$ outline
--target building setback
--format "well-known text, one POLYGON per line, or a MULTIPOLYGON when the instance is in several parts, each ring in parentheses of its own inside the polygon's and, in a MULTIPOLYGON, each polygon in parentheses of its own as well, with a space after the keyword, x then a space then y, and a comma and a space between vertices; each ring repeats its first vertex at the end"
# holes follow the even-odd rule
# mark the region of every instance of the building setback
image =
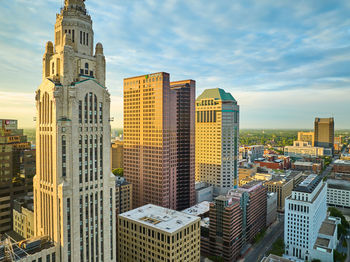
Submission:
POLYGON ((133 206, 138 207, 149 203, 173 209, 183 209, 195 204, 194 156, 194 110, 193 106, 195 93, 195 81, 189 80, 170 83, 170 77, 168 73, 161 72, 153 74, 134 77, 124 79, 124 175, 129 182, 133 184, 133 206))
POLYGON ((232 95, 219 88, 205 90, 196 100, 196 167, 196 181, 202 181, 214 186, 214 195, 226 194, 231 189, 238 186, 238 181, 239 127, 239 107, 232 95))
POLYGON ((115 177, 111 174, 110 149, 110 95, 105 86, 105 60, 102 43, 97 43, 94 51, 94 36, 91 17, 87 12, 84 0, 65 0, 65 5, 56 16, 55 33, 55 44, 47 42, 43 62, 43 77, 42 82, 36 92, 36 106, 37 110, 36 125, 36 142, 37 146, 36 155, 37 162, 36 175, 34 179, 34 212, 35 232, 36 236, 48 236, 59 248, 56 261, 66 262, 101 261, 116 261, 116 246, 115 177))

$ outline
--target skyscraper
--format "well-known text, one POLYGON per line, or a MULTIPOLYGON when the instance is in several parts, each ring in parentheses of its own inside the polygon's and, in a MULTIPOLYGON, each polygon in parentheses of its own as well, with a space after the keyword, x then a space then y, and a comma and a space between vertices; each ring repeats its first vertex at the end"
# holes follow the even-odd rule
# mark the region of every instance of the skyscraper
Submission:
POLYGON ((134 77, 124 79, 124 175, 129 182, 133 184, 133 206, 138 207, 150 203, 172 209, 183 209, 192 205, 195 201, 194 184, 194 110, 193 106, 194 100, 195 84, 193 80, 170 83, 170 77, 168 73, 161 72, 153 74, 134 77))
POLYGON ((331 118, 315 118, 314 128, 315 144, 316 147, 333 148, 334 144, 334 119, 333 117, 331 118))
POLYGON ((196 180, 206 182, 214 186, 214 194, 217 195, 226 193, 230 189, 238 186, 238 160, 239 126, 239 107, 232 95, 219 88, 205 90, 196 100, 196 137, 195 141, 196 163, 196 180))
POLYGON ((50 41, 46 45, 46 49, 43 60, 43 80, 36 93, 37 119, 36 126, 37 156, 37 171, 34 181, 34 199, 35 227, 36 235, 46 235, 60 246, 60 261, 115 261, 116 235, 115 220, 115 179, 110 170, 110 95, 105 86, 105 60, 102 44, 98 43, 93 54, 94 37, 91 18, 88 14, 83 0, 66 0, 64 6, 56 17, 55 32, 55 46, 50 41))
POLYGON ((170 82, 171 90, 171 99, 177 104, 170 109, 176 111, 176 131, 172 134, 176 135, 176 193, 176 209, 181 210, 185 209, 195 204, 195 80, 187 80, 183 81, 170 82))

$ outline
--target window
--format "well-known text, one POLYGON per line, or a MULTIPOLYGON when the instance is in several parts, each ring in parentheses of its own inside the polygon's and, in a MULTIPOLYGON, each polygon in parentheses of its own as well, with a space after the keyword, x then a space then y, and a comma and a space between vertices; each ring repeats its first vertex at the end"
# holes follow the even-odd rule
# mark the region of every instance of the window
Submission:
POLYGON ((72 38, 71 36, 72 39, 73 44, 75 41, 75 30, 72 30, 72 38))
POLYGON ((89 40, 88 42, 89 38, 89 34, 87 32, 86 34, 86 44, 88 47, 89 43, 88 45, 89 40))
POLYGON ((82 31, 80 31, 80 44, 82 44, 82 31))
POLYGON ((86 35, 84 31, 83 33, 83 45, 85 45, 85 39, 86 35))
POLYGON ((66 177, 66 137, 64 136, 62 136, 62 176, 65 177, 66 177))
POLYGON ((88 75, 89 73, 89 64, 87 63, 85 63, 85 75, 88 75))

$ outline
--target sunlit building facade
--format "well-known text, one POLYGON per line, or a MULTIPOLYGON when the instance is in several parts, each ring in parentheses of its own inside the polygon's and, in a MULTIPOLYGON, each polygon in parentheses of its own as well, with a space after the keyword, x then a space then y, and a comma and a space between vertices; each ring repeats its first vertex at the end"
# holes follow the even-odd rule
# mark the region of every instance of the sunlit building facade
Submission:
POLYGON ((55 32, 55 44, 48 41, 43 59, 43 80, 36 93, 37 118, 36 116, 37 171, 34 180, 34 214, 35 232, 37 236, 47 235, 50 239, 59 245, 59 261, 65 262, 92 261, 116 261, 115 177, 111 174, 110 153, 110 95, 105 86, 105 60, 102 44, 98 43, 94 51, 94 36, 91 17, 87 13, 84 0, 66 0, 64 6, 56 17, 55 32))
POLYGON ((206 89, 196 100, 196 181, 202 181, 214 186, 214 195, 225 194, 228 190, 238 186, 238 166, 239 126, 239 107, 236 101, 231 94, 221 89, 217 88, 215 89, 206 89))
POLYGON ((133 186, 133 206, 138 207, 149 203, 173 209, 183 209, 193 205, 195 201, 194 158, 194 113, 195 81, 191 80, 170 83, 170 74, 163 72, 153 74, 134 77, 124 79, 124 176, 133 186))

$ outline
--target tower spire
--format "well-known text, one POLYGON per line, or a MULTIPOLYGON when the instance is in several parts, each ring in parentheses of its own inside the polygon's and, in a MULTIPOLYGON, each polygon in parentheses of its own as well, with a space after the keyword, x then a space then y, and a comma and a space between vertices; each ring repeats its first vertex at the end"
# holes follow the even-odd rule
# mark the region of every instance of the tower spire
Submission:
POLYGON ((85 0, 65 0, 65 7, 76 6, 80 6, 85 8, 85 0))

